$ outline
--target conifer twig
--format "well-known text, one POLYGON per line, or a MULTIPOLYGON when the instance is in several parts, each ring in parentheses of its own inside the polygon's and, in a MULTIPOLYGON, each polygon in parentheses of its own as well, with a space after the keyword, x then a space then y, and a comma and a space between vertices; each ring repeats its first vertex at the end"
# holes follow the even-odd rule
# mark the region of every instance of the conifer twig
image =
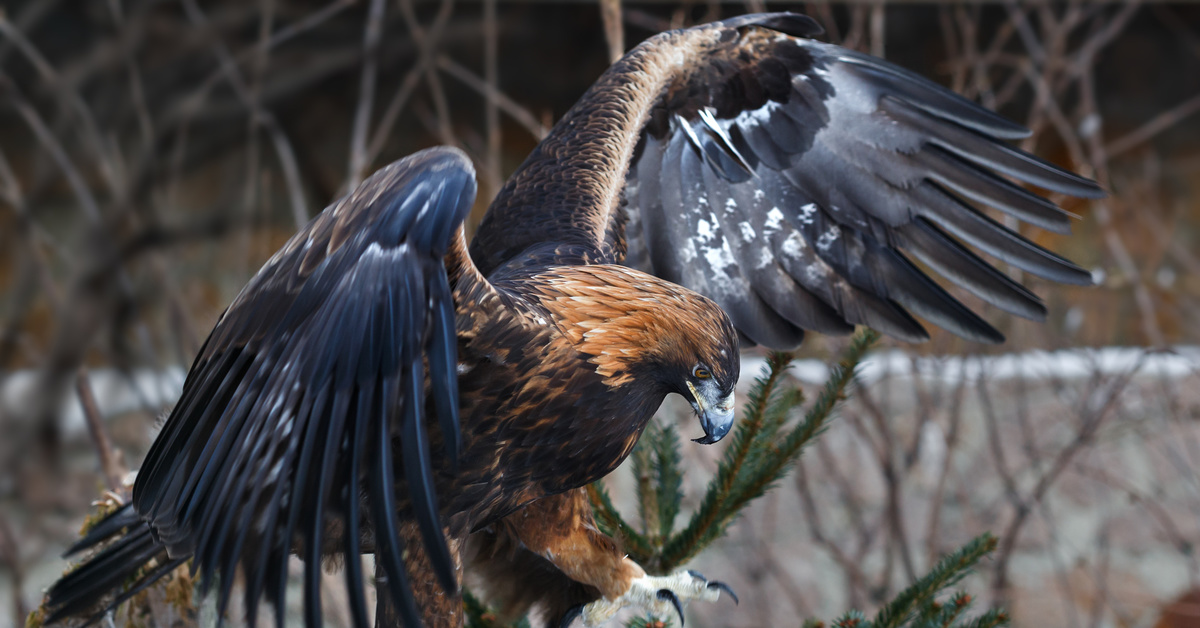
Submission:
POLYGON ((781 425, 783 419, 771 419, 776 413, 785 414, 797 399, 794 395, 775 395, 774 386, 791 361, 790 355, 773 358, 768 365, 768 372, 751 395, 747 416, 739 427, 732 446, 733 452, 723 460, 699 508, 685 529, 664 546, 659 563, 664 572, 684 563, 721 535, 749 501, 761 495, 791 467, 804 446, 823 430, 834 409, 845 397, 845 390, 852 380, 857 366, 868 349, 880 337, 877 332, 866 330, 854 337, 838 366, 833 369, 823 391, 805 417, 781 442, 773 432, 759 432, 765 424, 781 425))
POLYGON ((617 539, 632 559, 640 563, 646 562, 653 555, 653 551, 648 541, 631 526, 625 522, 613 505, 607 491, 600 483, 596 482, 587 486, 588 496, 593 508, 593 514, 601 531, 617 539))
POLYGON ((661 527, 659 516, 660 510, 660 505, 657 487, 652 481, 653 469, 652 457, 655 447, 646 445, 656 436, 654 430, 655 426, 653 420, 639 441, 632 454, 638 509, 642 524, 644 533, 649 537, 656 535, 661 527))
POLYGON ((655 471, 657 484, 659 529, 655 532, 663 539, 668 538, 673 530, 675 520, 679 512, 683 496, 682 487, 683 477, 678 434, 673 425, 668 425, 657 430, 653 442, 655 471))
POLYGON ((880 610, 872 624, 872 628, 898 628, 906 623, 917 609, 932 600, 937 593, 961 580, 982 557, 996 549, 999 540, 989 533, 984 533, 957 551, 945 557, 928 573, 899 594, 889 603, 880 610))

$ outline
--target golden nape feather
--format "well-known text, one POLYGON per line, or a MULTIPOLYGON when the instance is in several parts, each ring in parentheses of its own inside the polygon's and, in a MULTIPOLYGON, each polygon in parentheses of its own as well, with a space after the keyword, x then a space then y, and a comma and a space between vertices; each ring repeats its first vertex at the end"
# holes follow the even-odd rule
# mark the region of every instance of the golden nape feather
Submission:
POLYGON ((524 294, 547 311, 566 339, 596 367, 596 371, 610 387, 628 384, 637 374, 637 365, 657 362, 682 364, 695 357, 712 367, 723 381, 737 381, 736 354, 725 349, 738 344, 736 332, 723 311, 712 301, 686 288, 627 267, 610 265, 552 267, 529 278, 524 294), (704 355, 705 350, 716 351, 711 355, 704 355))
MULTIPOLYGON (((463 622, 460 594, 468 545, 489 547, 487 572, 502 574, 537 562, 544 587, 511 606, 542 605, 553 626, 579 617, 594 627, 630 603, 669 616, 690 599, 713 600, 726 586, 689 575, 649 576, 595 527, 581 490, 620 465, 667 394, 680 394, 694 406, 708 444, 730 431, 740 343, 793 348, 807 330, 843 334, 862 324, 910 341, 928 337, 915 315, 966 338, 999 343, 1003 335, 927 275, 924 267, 1006 311, 1038 320, 1047 313, 1040 299, 980 254, 1062 283, 1090 283, 1090 274, 988 217, 979 206, 990 206, 1045 230, 1067 231, 1067 213, 1014 181, 1069 195, 1097 197, 1097 185, 1008 145, 1027 131, 925 79, 872 57, 805 38, 820 33, 812 19, 796 14, 752 15, 656 35, 615 63, 561 120, 500 191, 467 250, 461 227, 477 191, 471 161, 457 149, 428 149, 384 168, 308 224, 253 277, 213 329, 137 478, 133 501, 93 529, 80 547, 106 547, 57 583, 48 594, 49 619, 94 618, 189 559, 224 614, 235 580, 243 584, 245 620, 253 626, 264 598, 283 624, 290 555, 304 557, 303 591, 306 626, 320 625, 323 558, 374 553, 381 625, 459 627, 463 622)), ((355 626, 368 623, 361 561, 350 559, 343 572, 355 626)))

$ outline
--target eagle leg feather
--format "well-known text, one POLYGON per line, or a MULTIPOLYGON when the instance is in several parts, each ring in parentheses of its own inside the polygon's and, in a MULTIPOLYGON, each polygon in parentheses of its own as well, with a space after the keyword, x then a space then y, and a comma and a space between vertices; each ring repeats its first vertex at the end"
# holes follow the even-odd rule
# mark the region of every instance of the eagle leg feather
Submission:
POLYGON ((651 576, 638 564, 626 556, 614 539, 598 531, 584 488, 579 488, 538 500, 507 516, 493 527, 496 532, 514 538, 524 549, 545 559, 572 581, 594 588, 599 594, 598 598, 567 610, 557 625, 566 626, 580 616, 587 627, 601 626, 626 606, 637 606, 665 621, 677 615, 682 626, 682 609, 690 600, 716 601, 723 590, 736 600, 729 585, 708 579, 696 572, 682 571, 666 576, 651 576))

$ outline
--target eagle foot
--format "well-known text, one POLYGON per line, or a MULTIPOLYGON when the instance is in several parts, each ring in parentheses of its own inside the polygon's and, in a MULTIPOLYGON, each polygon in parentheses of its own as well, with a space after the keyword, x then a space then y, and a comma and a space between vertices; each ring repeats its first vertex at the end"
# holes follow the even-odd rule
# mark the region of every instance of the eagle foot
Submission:
POLYGON ((574 619, 581 617, 586 628, 596 628, 601 626, 623 608, 636 605, 645 610, 651 617, 666 622, 673 616, 678 617, 679 625, 684 626, 683 608, 691 600, 716 601, 723 590, 737 603, 738 599, 731 587, 720 581, 710 581, 698 572, 689 570, 665 576, 654 576, 646 575, 632 580, 629 589, 617 599, 602 598, 588 604, 573 608, 564 616, 559 628, 567 628, 574 619))

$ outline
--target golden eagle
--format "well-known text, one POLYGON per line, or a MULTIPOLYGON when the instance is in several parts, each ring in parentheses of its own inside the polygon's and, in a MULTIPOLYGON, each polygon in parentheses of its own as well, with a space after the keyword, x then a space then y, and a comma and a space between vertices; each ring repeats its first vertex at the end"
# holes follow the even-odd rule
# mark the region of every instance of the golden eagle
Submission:
POLYGON ((1090 284, 1089 273, 985 216, 978 203, 1051 231, 1068 232, 1068 214, 1010 179, 1081 198, 1102 195, 1097 185, 1005 144, 1028 131, 925 79, 870 56, 807 39, 821 30, 806 16, 782 13, 746 16, 654 36, 617 61, 562 119, 498 193, 468 250, 462 225, 477 192, 471 163, 456 149, 433 148, 391 164, 320 214, 268 261, 223 314, 191 367, 184 390, 137 476, 132 502, 97 525, 76 549, 116 539, 50 589, 51 621, 111 607, 191 558, 207 592, 215 580, 222 617, 237 573, 243 577, 246 619, 252 626, 264 596, 282 627, 289 555, 303 557, 305 621, 319 626, 321 560, 341 555, 355 624, 367 625, 360 554, 375 554, 382 624, 461 626, 464 548, 473 533, 486 529, 516 549, 513 561, 537 557, 561 583, 528 594, 545 598, 552 620, 597 625, 630 602, 668 613, 690 598, 714 599, 726 587, 693 574, 650 577, 596 529, 582 488, 618 467, 667 393, 679 393, 693 404, 709 444, 731 429, 739 343, 794 348, 807 330, 843 334, 862 324, 912 342, 928 337, 910 311, 966 339, 1000 343, 1002 335, 931 280, 913 258, 1000 309, 1037 320, 1047 313, 1040 299, 963 244, 1033 274, 1065 283, 1090 284))

